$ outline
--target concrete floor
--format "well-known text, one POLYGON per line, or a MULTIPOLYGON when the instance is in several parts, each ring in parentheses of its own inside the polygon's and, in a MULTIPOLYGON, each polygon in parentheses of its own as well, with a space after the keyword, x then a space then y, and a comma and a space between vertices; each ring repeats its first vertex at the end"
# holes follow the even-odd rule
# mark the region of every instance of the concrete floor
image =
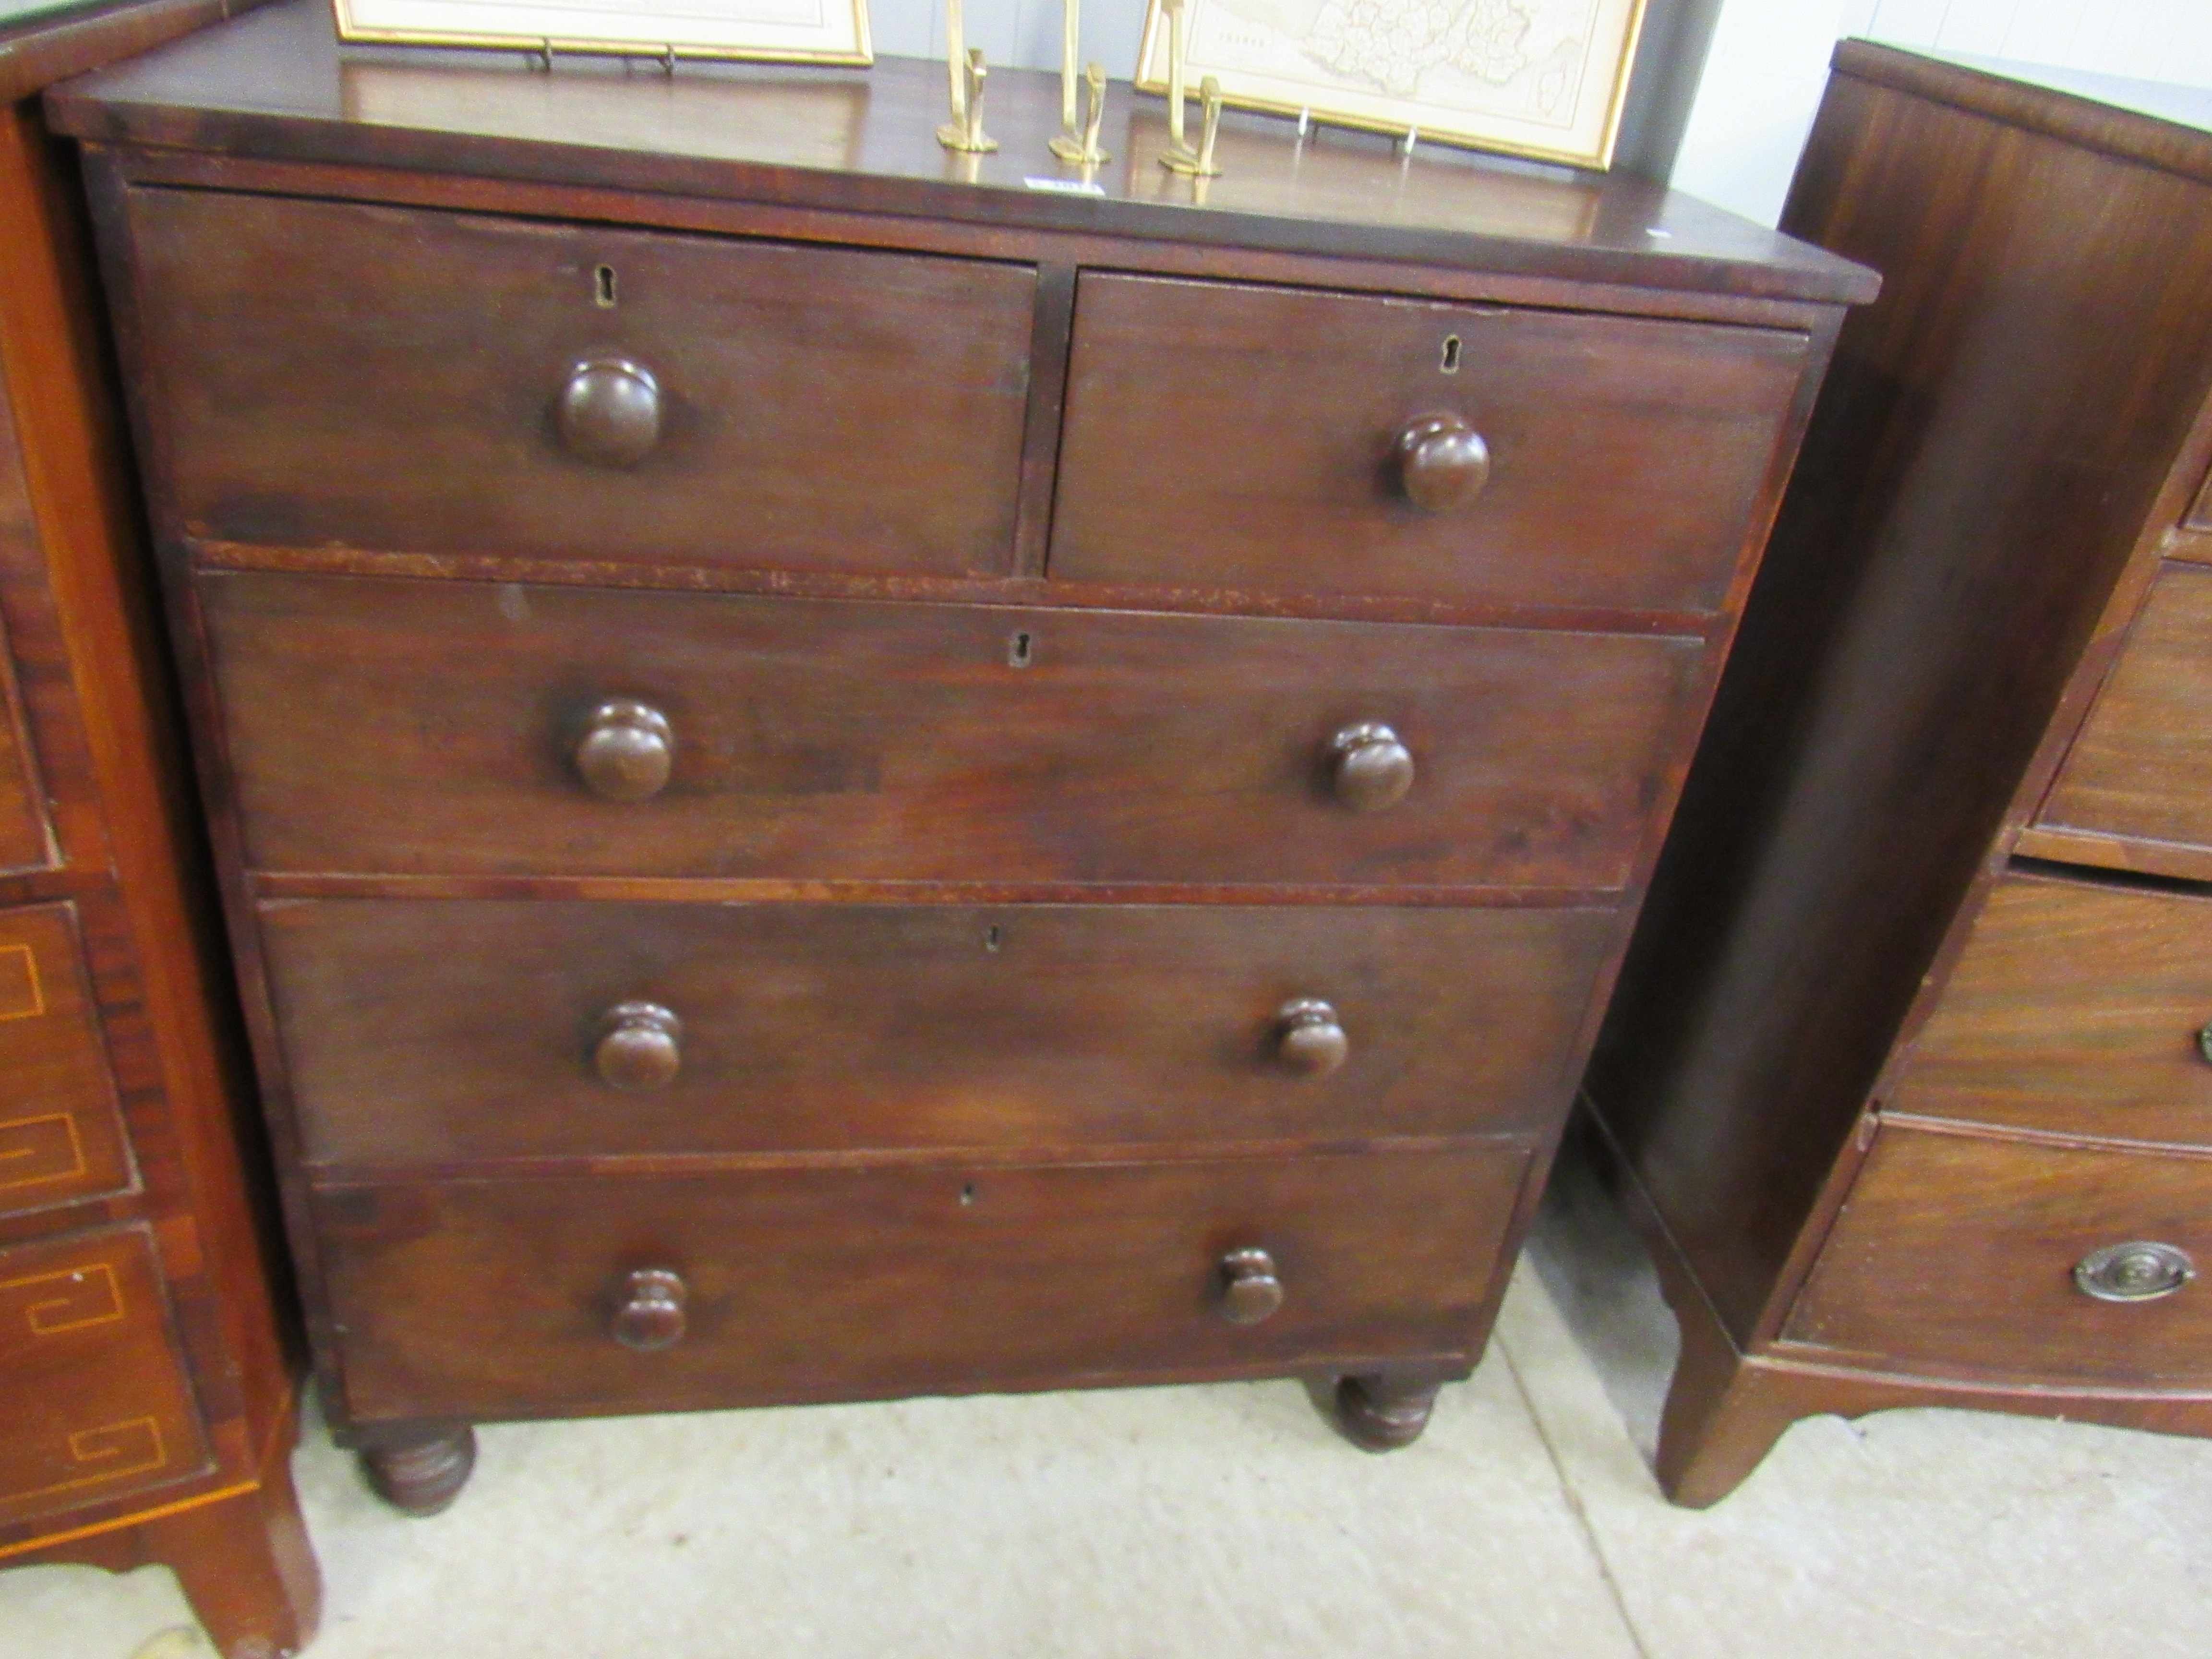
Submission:
MULTIPOLYGON (((1478 1376, 1446 1393, 1425 1438, 1406 1452, 1368 1457, 1336 1440, 1292 1382, 487 1427, 474 1483, 443 1517, 410 1522, 382 1509, 359 1485, 349 1462, 311 1430, 296 1466, 328 1589, 314 1659, 1389 1659, 1436 1656, 1692 1659, 1905 1656, 1913 1658, 2212 1655, 2212 1444, 2073 1425, 1928 1410, 1801 1423, 1736 1495, 1701 1516, 1665 1505, 1646 1465, 1673 1336, 1642 1255, 1598 1200, 1573 1186, 1548 1211, 1478 1376)), ((40 1567, 0 1573, 0 1659, 205 1659, 209 1651, 164 1568, 114 1578, 89 1569, 40 1567)))

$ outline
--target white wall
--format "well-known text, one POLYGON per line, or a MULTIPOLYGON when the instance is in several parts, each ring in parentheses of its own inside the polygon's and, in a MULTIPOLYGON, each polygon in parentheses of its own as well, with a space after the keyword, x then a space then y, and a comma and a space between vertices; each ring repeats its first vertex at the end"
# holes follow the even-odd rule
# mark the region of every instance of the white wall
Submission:
POLYGON ((2081 70, 2212 87, 2212 0, 1725 0, 1671 177, 1674 185, 1769 224, 1774 222, 1825 82, 1826 62, 1835 39, 1856 34, 1898 45, 2057 65, 2081 70))
MULTIPOLYGON (((990 64, 1056 70, 1060 67, 1063 10, 1060 0, 963 0, 965 44, 983 49, 990 64)), ((1112 79, 1128 79, 1135 67, 1147 0, 1089 0, 1079 7, 1079 30, 1083 62, 1100 61, 1112 79)), ((871 27, 875 51, 888 55, 942 57, 945 39, 944 0, 870 0, 871 27)))

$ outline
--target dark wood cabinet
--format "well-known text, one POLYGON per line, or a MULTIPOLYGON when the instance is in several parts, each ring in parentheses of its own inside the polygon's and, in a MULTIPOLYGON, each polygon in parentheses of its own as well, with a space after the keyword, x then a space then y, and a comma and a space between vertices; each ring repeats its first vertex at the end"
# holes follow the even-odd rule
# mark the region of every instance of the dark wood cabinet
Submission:
POLYGON ((459 1489, 477 1420, 528 1415, 1285 1374, 1338 1380, 1343 1424, 1364 1445, 1403 1444, 1480 1353, 1844 309, 1874 291, 1872 275, 1629 179, 1583 178, 1231 116, 1203 197, 1150 159, 1159 106, 1115 97, 1121 167, 1091 196, 1030 189, 1058 114, 1050 77, 994 76, 994 158, 948 158, 933 142, 942 66, 886 60, 866 75, 684 65, 672 80, 334 47, 325 8, 307 0, 58 93, 53 117, 83 140, 240 964, 331 1419, 391 1497, 428 1510, 459 1489))
POLYGON ((134 489, 75 158, 42 125, 37 95, 46 79, 92 67, 216 19, 222 7, 148 0, 0 27, 0 1568, 30 1562, 169 1565, 225 1659, 274 1659, 302 1647, 315 1629, 319 1584, 289 1481, 301 1357, 280 1331, 270 1284, 281 1270, 263 1146, 134 489))
POLYGON ((1659 1448, 1662 1481, 1679 1501, 1705 1504, 1728 1492, 1796 1416, 1941 1403, 2212 1433, 2205 1203, 2212 1177, 2212 727, 2202 718, 2212 641, 2212 546, 2201 516, 2212 451, 2212 109, 2197 93, 2045 74, 1988 71, 1845 42, 1788 203, 1786 228, 1885 271, 1883 297, 1849 320, 1587 1080, 1595 1144, 1647 1229, 1684 1341, 1659 1448))

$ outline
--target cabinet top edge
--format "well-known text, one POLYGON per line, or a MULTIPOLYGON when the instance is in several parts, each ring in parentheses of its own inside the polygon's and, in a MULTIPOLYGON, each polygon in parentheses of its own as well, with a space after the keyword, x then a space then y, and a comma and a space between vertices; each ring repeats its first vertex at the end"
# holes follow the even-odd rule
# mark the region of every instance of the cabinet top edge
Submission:
POLYGON ((89 143, 191 150, 259 160, 358 166, 966 222, 1012 230, 1086 233, 1308 254, 1398 261, 1760 299, 1863 304, 1880 286, 1873 271, 1647 180, 1419 144, 1403 156, 1387 136, 1323 127, 1302 142, 1287 119, 1233 111, 1222 119, 1222 173, 1194 201, 1194 181, 1159 167, 1165 104, 1113 82, 1101 139, 1111 155, 1090 192, 1046 150, 1060 117, 1057 75, 994 70, 985 121, 1001 149, 983 157, 955 156, 935 142, 946 100, 942 63, 886 58, 867 70, 684 61, 671 77, 655 62, 560 56, 549 74, 521 53, 340 46, 325 0, 280 0, 129 61, 50 89, 47 118, 58 131, 89 143))

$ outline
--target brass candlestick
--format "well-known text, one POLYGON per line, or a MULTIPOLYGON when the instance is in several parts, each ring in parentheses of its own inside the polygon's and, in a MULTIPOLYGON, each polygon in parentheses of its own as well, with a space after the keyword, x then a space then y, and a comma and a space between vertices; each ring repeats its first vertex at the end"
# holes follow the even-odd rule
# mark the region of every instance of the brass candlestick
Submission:
POLYGON ((1185 124, 1188 43, 1185 0, 1163 0, 1170 21, 1169 71, 1169 129, 1167 147, 1160 157, 1161 164, 1177 173, 1200 178, 1218 177, 1222 170, 1215 161, 1215 149, 1222 105, 1220 87, 1216 76, 1206 76, 1201 86, 1201 132, 1200 144, 1194 151, 1188 143, 1185 124))
POLYGON ((983 131, 981 106, 988 69, 982 50, 965 48, 962 0, 948 0, 947 27, 947 53, 951 120, 937 128, 937 140, 948 149, 975 155, 995 151, 1000 146, 983 131))
POLYGON ((1082 77, 1088 94, 1087 112, 1079 130, 1076 89, 1079 0, 1064 0, 1061 70, 1062 131, 1049 141, 1048 148, 1058 159, 1087 167, 1096 166, 1111 158, 1098 145, 1098 136, 1103 122, 1106 77, 1103 66, 1093 62, 1085 68, 1082 77))

